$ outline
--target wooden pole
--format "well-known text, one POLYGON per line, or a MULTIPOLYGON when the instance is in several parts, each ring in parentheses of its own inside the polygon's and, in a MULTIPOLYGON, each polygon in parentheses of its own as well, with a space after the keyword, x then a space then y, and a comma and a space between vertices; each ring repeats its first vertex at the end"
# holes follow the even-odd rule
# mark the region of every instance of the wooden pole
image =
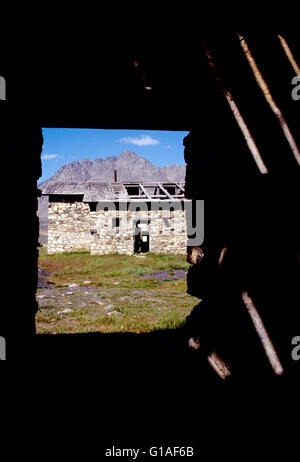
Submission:
POLYGON ((242 294, 242 299, 250 316, 257 333, 264 349, 267 357, 276 375, 283 375, 284 370, 281 364, 278 356, 266 329, 260 316, 251 298, 245 290, 242 294))
POLYGON ((245 139, 249 149, 260 172, 260 173, 264 174, 268 173, 267 167, 264 163, 260 153, 243 117, 238 108, 230 91, 224 87, 219 76, 217 72, 215 63, 212 54, 204 40, 201 40, 201 43, 204 50, 210 66, 216 77, 216 80, 226 99, 243 135, 245 139))
POLYGON ((286 55, 296 74, 296 75, 300 76, 300 68, 297 63, 289 46, 287 42, 283 36, 278 34, 277 36, 284 50, 286 55))
POLYGON ((275 102, 273 98, 269 88, 260 71, 251 52, 245 39, 240 33, 237 33, 243 51, 248 62, 250 66, 256 81, 262 91, 264 96, 270 107, 276 116, 279 122, 292 151, 297 162, 300 167, 300 153, 292 134, 283 115, 281 111, 275 102))

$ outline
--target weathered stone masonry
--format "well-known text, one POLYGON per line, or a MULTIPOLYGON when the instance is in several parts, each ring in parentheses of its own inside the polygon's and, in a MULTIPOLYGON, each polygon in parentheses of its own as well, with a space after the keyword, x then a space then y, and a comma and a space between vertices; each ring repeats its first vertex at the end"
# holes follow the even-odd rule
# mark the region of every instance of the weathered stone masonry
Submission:
POLYGON ((164 206, 167 201, 162 202, 143 202, 143 207, 140 201, 130 202, 130 198, 125 201, 107 201, 107 207, 98 207, 96 202, 84 202, 77 198, 74 202, 66 195, 50 195, 48 214, 48 253, 55 253, 70 252, 82 249, 88 250, 94 255, 116 253, 132 255, 135 251, 135 235, 140 234, 140 239, 145 242, 148 250, 154 253, 167 253, 182 254, 186 253, 187 240, 184 204, 184 199, 174 201, 174 205, 169 201, 169 208, 164 206))
POLYGON ((139 220, 150 220, 146 227, 150 237, 150 251, 157 253, 185 253, 187 243, 185 217, 184 211, 177 210, 169 212, 168 218, 166 211, 135 212, 127 211, 91 211, 89 204, 79 202, 71 203, 49 203, 48 222, 48 253, 54 253, 69 252, 81 249, 90 250, 92 255, 113 253, 134 254, 134 223, 139 220), (120 226, 113 228, 113 221, 117 217, 120 221, 120 226))
POLYGON ((48 212, 48 253, 70 252, 79 249, 90 249, 90 244, 91 233, 90 230, 90 209, 89 205, 81 202, 69 203, 50 202, 48 212))

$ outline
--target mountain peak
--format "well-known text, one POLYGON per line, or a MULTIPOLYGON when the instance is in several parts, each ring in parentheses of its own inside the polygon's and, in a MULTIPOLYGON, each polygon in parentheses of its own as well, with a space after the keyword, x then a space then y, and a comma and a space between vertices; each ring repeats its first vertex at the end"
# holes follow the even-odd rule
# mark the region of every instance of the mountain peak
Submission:
POLYGON ((118 158, 123 157, 134 158, 138 158, 139 156, 133 151, 127 150, 123 150, 121 154, 118 157, 118 158))
POLYGON ((162 168, 154 165, 148 160, 140 156, 133 151, 125 150, 118 156, 112 156, 104 158, 100 158, 95 160, 86 159, 72 162, 63 166, 49 179, 42 183, 48 184, 53 181, 66 182, 92 182, 114 182, 114 170, 117 170, 117 175, 118 181, 122 182, 133 181, 133 182, 156 181, 169 182, 176 181, 180 182, 185 180, 185 166, 181 165, 175 165, 162 168))

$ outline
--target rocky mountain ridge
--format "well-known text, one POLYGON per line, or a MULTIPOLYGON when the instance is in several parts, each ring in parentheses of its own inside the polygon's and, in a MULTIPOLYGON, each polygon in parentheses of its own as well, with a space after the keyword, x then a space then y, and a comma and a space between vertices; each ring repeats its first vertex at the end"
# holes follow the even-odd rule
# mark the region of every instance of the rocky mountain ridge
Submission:
POLYGON ((66 182, 73 181, 114 182, 114 170, 117 170, 117 181, 123 182, 130 181, 136 181, 140 182, 147 181, 160 181, 167 182, 178 181, 182 182, 185 178, 185 166, 181 165, 172 165, 164 167, 159 167, 154 165, 148 160, 139 156, 134 151, 124 151, 118 156, 112 156, 105 158, 101 158, 93 160, 85 159, 69 163, 60 168, 52 177, 39 185, 40 188, 53 181, 57 181, 66 182))

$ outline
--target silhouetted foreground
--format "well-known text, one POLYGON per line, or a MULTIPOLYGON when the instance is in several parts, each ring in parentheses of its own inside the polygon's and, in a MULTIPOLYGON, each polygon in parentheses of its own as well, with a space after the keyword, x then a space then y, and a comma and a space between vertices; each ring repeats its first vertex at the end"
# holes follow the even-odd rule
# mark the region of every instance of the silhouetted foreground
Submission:
POLYGON ((292 416, 293 397, 292 382, 284 377, 276 378, 268 364, 253 363, 261 354, 253 355, 253 362, 248 369, 237 368, 229 379, 222 381, 210 367, 205 357, 198 352, 187 350, 185 329, 159 331, 147 334, 103 334, 97 333, 69 335, 37 335, 35 342, 35 362, 22 367, 19 373, 23 391, 20 393, 20 381, 14 384, 15 393, 10 392, 15 398, 13 403, 22 417, 15 421, 13 410, 5 424, 5 431, 22 438, 60 440, 96 439, 100 442, 107 441, 171 441, 175 442, 230 439, 261 439, 291 437, 296 431, 292 416), (30 373, 30 382, 35 384, 33 405, 26 401, 27 380, 30 373))

